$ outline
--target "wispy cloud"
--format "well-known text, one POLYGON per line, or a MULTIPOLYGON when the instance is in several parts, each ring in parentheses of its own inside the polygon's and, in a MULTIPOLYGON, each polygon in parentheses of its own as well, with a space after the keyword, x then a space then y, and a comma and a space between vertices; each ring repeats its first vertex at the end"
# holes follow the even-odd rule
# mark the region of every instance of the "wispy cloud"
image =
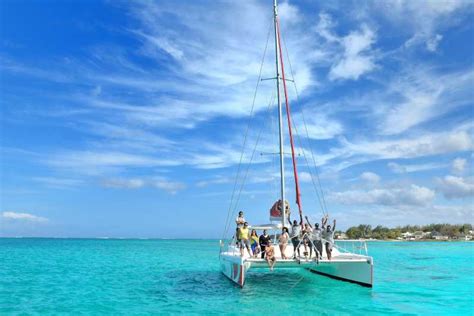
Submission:
POLYGON ((101 185, 107 188, 118 188, 133 189, 137 189, 142 187, 145 185, 145 181, 141 179, 134 178, 130 179, 116 178, 111 178, 109 179, 103 179, 101 183, 101 185))
POLYGON ((460 15, 471 10, 473 7, 472 1, 461 1, 443 0, 422 2, 405 0, 391 0, 389 1, 373 1, 375 9, 386 17, 390 21, 398 26, 400 31, 408 33, 410 35, 409 39, 405 42, 405 47, 410 48, 419 45, 424 45, 424 48, 432 52, 436 51, 438 44, 442 38, 441 32, 448 26, 460 23, 460 15))
POLYGON ((386 206, 382 206, 378 205, 374 207, 362 206, 357 206, 343 212, 332 212, 333 216, 337 217, 338 223, 342 226, 349 227, 359 223, 375 225, 380 225, 380 223, 386 223, 387 226, 394 227, 399 225, 402 226, 408 224, 429 224, 436 220, 437 222, 462 223, 470 222, 472 219, 472 213, 474 210, 472 205, 431 205, 419 206, 414 205, 386 206))
POLYGON ((49 187, 56 188, 69 188, 76 187, 84 183, 85 182, 81 179, 59 178, 61 177, 33 177, 32 180, 39 183, 43 184, 49 187))
POLYGON ((187 187, 184 183, 176 181, 171 181, 163 178, 159 178, 154 181, 153 185, 157 188, 164 190, 169 193, 172 194, 176 194, 180 191, 185 189, 187 187))
POLYGON ((363 25, 359 31, 353 31, 342 39, 342 43, 344 47, 344 52, 343 57, 332 66, 328 77, 332 80, 341 79, 349 79, 356 80, 363 75, 371 71, 376 67, 375 62, 374 52, 370 51, 372 46, 375 41, 375 32, 366 25, 363 25))
POLYGON ((376 40, 376 32, 366 24, 362 24, 358 30, 355 30, 344 36, 340 36, 334 31, 335 23, 330 15, 326 13, 320 13, 318 23, 315 28, 316 33, 327 41, 327 48, 333 50, 336 45, 336 56, 333 60, 329 75, 329 80, 346 79, 357 80, 363 75, 372 71, 376 67, 375 60, 375 52, 372 47, 376 40))
POLYGON ((462 174, 468 164, 467 160, 462 158, 457 158, 452 161, 452 171, 457 174, 462 174))
POLYGON ((474 72, 470 69, 464 71, 440 74, 427 69, 411 69, 388 84, 388 89, 391 93, 387 94, 380 100, 374 100, 375 104, 382 105, 384 109, 379 128, 383 134, 391 135, 401 133, 420 124, 440 116, 454 110, 459 107, 468 105, 470 101, 469 95, 471 88, 474 83, 474 72), (390 101, 391 98, 396 101, 390 101))
POLYGON ((405 137, 392 140, 363 140, 352 142, 343 139, 342 142, 344 146, 341 150, 351 155, 358 155, 371 156, 378 159, 411 158, 418 157, 422 157, 453 152, 472 151, 474 147, 474 142, 472 137, 469 132, 472 128, 468 125, 458 127, 459 128, 455 130, 447 132, 424 133, 418 136, 405 137))
POLYGON ((380 181, 380 177, 378 174, 371 172, 365 172, 360 175, 360 179, 364 182, 371 184, 375 184, 379 182, 380 181))
POLYGON ((7 211, 2 213, 2 218, 4 219, 18 221, 34 222, 41 223, 49 221, 47 218, 38 216, 28 213, 15 212, 9 211, 7 211))
POLYGON ((394 162, 389 162, 387 165, 390 170, 396 173, 408 173, 425 171, 430 170, 443 168, 447 167, 447 165, 442 163, 434 163, 412 164, 401 164, 394 162))
POLYGON ((186 184, 182 182, 178 181, 173 181, 169 180, 161 176, 159 177, 135 178, 105 178, 101 180, 101 184, 103 187, 117 189, 139 189, 145 187, 153 187, 167 192, 174 195, 186 188, 186 184))
POLYGON ((86 174, 102 174, 112 170, 117 170, 117 168, 130 167, 149 167, 172 166, 180 165, 181 163, 177 161, 156 158, 152 156, 130 154, 122 152, 100 151, 73 151, 60 153, 44 161, 46 163, 53 167, 61 169, 66 169, 73 173, 86 174))
POLYGON ((412 184, 408 187, 386 188, 373 189, 368 191, 356 190, 337 192, 333 192, 329 194, 328 199, 334 202, 351 205, 355 204, 370 205, 390 205, 394 206, 401 205, 427 205, 432 202, 435 196, 435 192, 428 188, 412 184))

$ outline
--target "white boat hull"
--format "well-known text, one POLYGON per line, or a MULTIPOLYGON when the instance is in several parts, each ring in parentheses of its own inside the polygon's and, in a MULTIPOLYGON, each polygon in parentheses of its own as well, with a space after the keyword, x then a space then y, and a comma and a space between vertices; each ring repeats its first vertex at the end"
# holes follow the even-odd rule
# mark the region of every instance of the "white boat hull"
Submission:
MULTIPOLYGON (((372 257, 347 253, 343 254, 335 250, 334 252, 335 256, 330 261, 326 257, 316 262, 314 258, 297 260, 291 259, 284 260, 277 258, 274 268, 275 270, 286 269, 306 269, 318 274, 341 280, 359 284, 368 287, 373 287, 373 262, 372 257)), ((264 259, 250 258, 247 253, 243 258, 236 248, 232 247, 230 251, 221 253, 220 258, 221 270, 224 275, 237 284, 242 287, 244 286, 247 272, 250 268, 257 270, 269 268, 267 263, 264 259)))
POLYGON ((247 270, 251 267, 251 263, 247 262, 239 256, 225 255, 221 255, 220 261, 221 269, 222 273, 232 281, 242 287, 244 286, 246 274, 247 270))
POLYGON ((369 287, 373 287, 373 265, 372 258, 368 257, 367 260, 350 261, 346 261, 336 260, 328 262, 321 262, 317 265, 311 267, 309 270, 316 273, 340 280, 347 281, 359 284, 363 286, 369 287))

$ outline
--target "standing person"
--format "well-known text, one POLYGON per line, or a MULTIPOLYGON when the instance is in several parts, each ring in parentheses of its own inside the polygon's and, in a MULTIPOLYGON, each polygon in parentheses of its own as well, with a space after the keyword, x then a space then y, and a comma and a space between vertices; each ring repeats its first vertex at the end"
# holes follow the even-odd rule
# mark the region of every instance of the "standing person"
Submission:
POLYGON ((270 240, 270 236, 268 235, 266 230, 264 230, 262 235, 259 238, 259 242, 261 250, 261 257, 263 260, 264 256, 265 258, 266 248, 269 244, 270 240))
POLYGON ((257 257, 257 255, 259 251, 259 238, 257 234, 255 229, 254 228, 251 232, 250 240, 252 252, 254 257, 257 257))
POLYGON ((301 222, 299 225, 296 220, 295 221, 294 219, 292 224, 290 219, 288 219, 289 222, 291 226, 291 231, 290 236, 293 247, 293 259, 296 259, 296 253, 298 253, 298 257, 300 257, 300 251, 299 246, 300 246, 301 226, 301 222))
POLYGON ((322 235, 322 231, 320 227, 319 228, 319 223, 315 223, 313 228, 309 221, 307 216, 305 216, 306 220, 308 224, 313 230, 311 238, 313 242, 313 244, 316 250, 316 256, 320 259, 322 259, 322 252, 323 250, 321 237, 322 235))
POLYGON ((281 254, 281 258, 284 259, 288 259, 286 256, 285 252, 289 238, 288 229, 287 227, 283 227, 282 232, 279 238, 279 246, 281 254))
POLYGON ((305 257, 308 255, 307 248, 309 245, 309 258, 313 257, 312 256, 313 246, 314 248, 312 241, 312 234, 313 230, 312 229, 308 223, 307 222, 304 226, 303 233, 303 240, 305 251, 305 257))
POLYGON ((240 249, 242 258, 244 255, 244 249, 245 247, 248 251, 250 256, 252 256, 252 254, 250 246, 250 238, 248 224, 249 223, 245 222, 242 227, 239 228, 239 229, 240 249))
POLYGON ((324 232, 324 236, 326 248, 326 252, 327 254, 328 260, 331 260, 332 253, 332 249, 334 242, 334 234, 336 226, 336 221, 335 218, 333 222, 333 226, 331 229, 331 225, 327 225, 327 227, 325 231, 324 232))
POLYGON ((265 253, 266 260, 269 266, 271 271, 273 271, 273 269, 276 259, 274 253, 274 247, 273 247, 271 239, 268 240, 268 245, 266 246, 265 253))
POLYGON ((240 236, 239 238, 240 232, 239 234, 240 228, 238 227, 237 226, 234 237, 233 238, 235 241, 235 245, 239 247, 240 247, 240 236))
POLYGON ((242 227, 245 222, 246 222, 245 220, 243 211, 239 211, 238 216, 235 221, 236 221, 236 224, 238 228, 242 227))

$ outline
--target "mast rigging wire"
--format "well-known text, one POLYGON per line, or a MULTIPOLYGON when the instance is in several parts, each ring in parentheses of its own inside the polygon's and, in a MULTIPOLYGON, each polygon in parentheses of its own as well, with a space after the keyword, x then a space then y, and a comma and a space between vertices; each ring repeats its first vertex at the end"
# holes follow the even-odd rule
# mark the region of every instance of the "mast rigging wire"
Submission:
MULTIPOLYGON (((327 206, 324 195, 320 179, 319 174, 315 160, 313 151, 311 146, 309 140, 310 139, 306 121, 303 106, 301 110, 303 120, 303 124, 305 128, 306 135, 307 145, 310 150, 311 155, 313 162, 314 170, 316 174, 317 181, 319 186, 320 194, 319 194, 314 182, 313 175, 312 171, 308 164, 304 149, 303 150, 303 155, 306 161, 310 173, 314 188, 324 215, 326 216, 328 215, 327 206)), ((286 53, 291 75, 294 88, 296 96, 297 102, 299 102, 299 93, 297 88, 293 70, 287 47, 285 37, 283 33, 282 35, 283 41, 286 53)), ((299 137, 297 129, 295 124, 295 130, 298 137, 299 137)), ((299 140, 300 144, 301 146, 301 140, 299 140)))
POLYGON ((267 33, 267 38, 260 66, 259 74, 254 92, 252 104, 248 122, 246 130, 244 135, 244 139, 238 166, 235 178, 232 192, 226 219, 226 223, 222 237, 224 239, 229 227, 231 221, 231 217, 229 217, 231 212, 234 199, 235 192, 237 185, 238 181, 243 158, 247 141, 247 138, 251 123, 253 117, 255 104, 258 88, 259 87, 262 75, 263 66, 268 46, 272 24, 270 23, 269 29, 267 33))

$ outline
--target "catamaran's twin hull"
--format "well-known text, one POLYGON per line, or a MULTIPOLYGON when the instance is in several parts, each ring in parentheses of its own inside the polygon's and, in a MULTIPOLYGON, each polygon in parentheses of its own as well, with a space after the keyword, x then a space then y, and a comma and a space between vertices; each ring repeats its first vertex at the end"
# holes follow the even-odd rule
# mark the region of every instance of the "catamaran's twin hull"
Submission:
POLYGON ((326 276, 336 279, 349 282, 356 283, 363 286, 369 287, 373 287, 373 266, 372 259, 368 258, 367 260, 355 261, 342 261, 336 260, 329 262, 321 262, 317 265, 311 267, 309 270, 315 273, 326 276))
MULTIPOLYGON (((335 258, 331 261, 327 260, 322 260, 317 263, 313 261, 281 260, 277 261, 274 268, 278 270, 285 269, 305 268, 315 273, 336 279, 359 284, 368 287, 373 287, 373 265, 372 258, 363 256, 357 256, 357 258, 335 258)), ((244 259, 239 256, 222 254, 220 259, 222 273, 228 277, 228 278, 242 287, 244 285, 247 271, 251 268, 257 269, 262 268, 268 269, 267 263, 261 260, 248 258, 244 259)))
POLYGON ((250 268, 251 264, 245 261, 239 256, 221 255, 220 263, 221 265, 221 270, 224 275, 234 282, 243 287, 245 281, 246 271, 250 268))

